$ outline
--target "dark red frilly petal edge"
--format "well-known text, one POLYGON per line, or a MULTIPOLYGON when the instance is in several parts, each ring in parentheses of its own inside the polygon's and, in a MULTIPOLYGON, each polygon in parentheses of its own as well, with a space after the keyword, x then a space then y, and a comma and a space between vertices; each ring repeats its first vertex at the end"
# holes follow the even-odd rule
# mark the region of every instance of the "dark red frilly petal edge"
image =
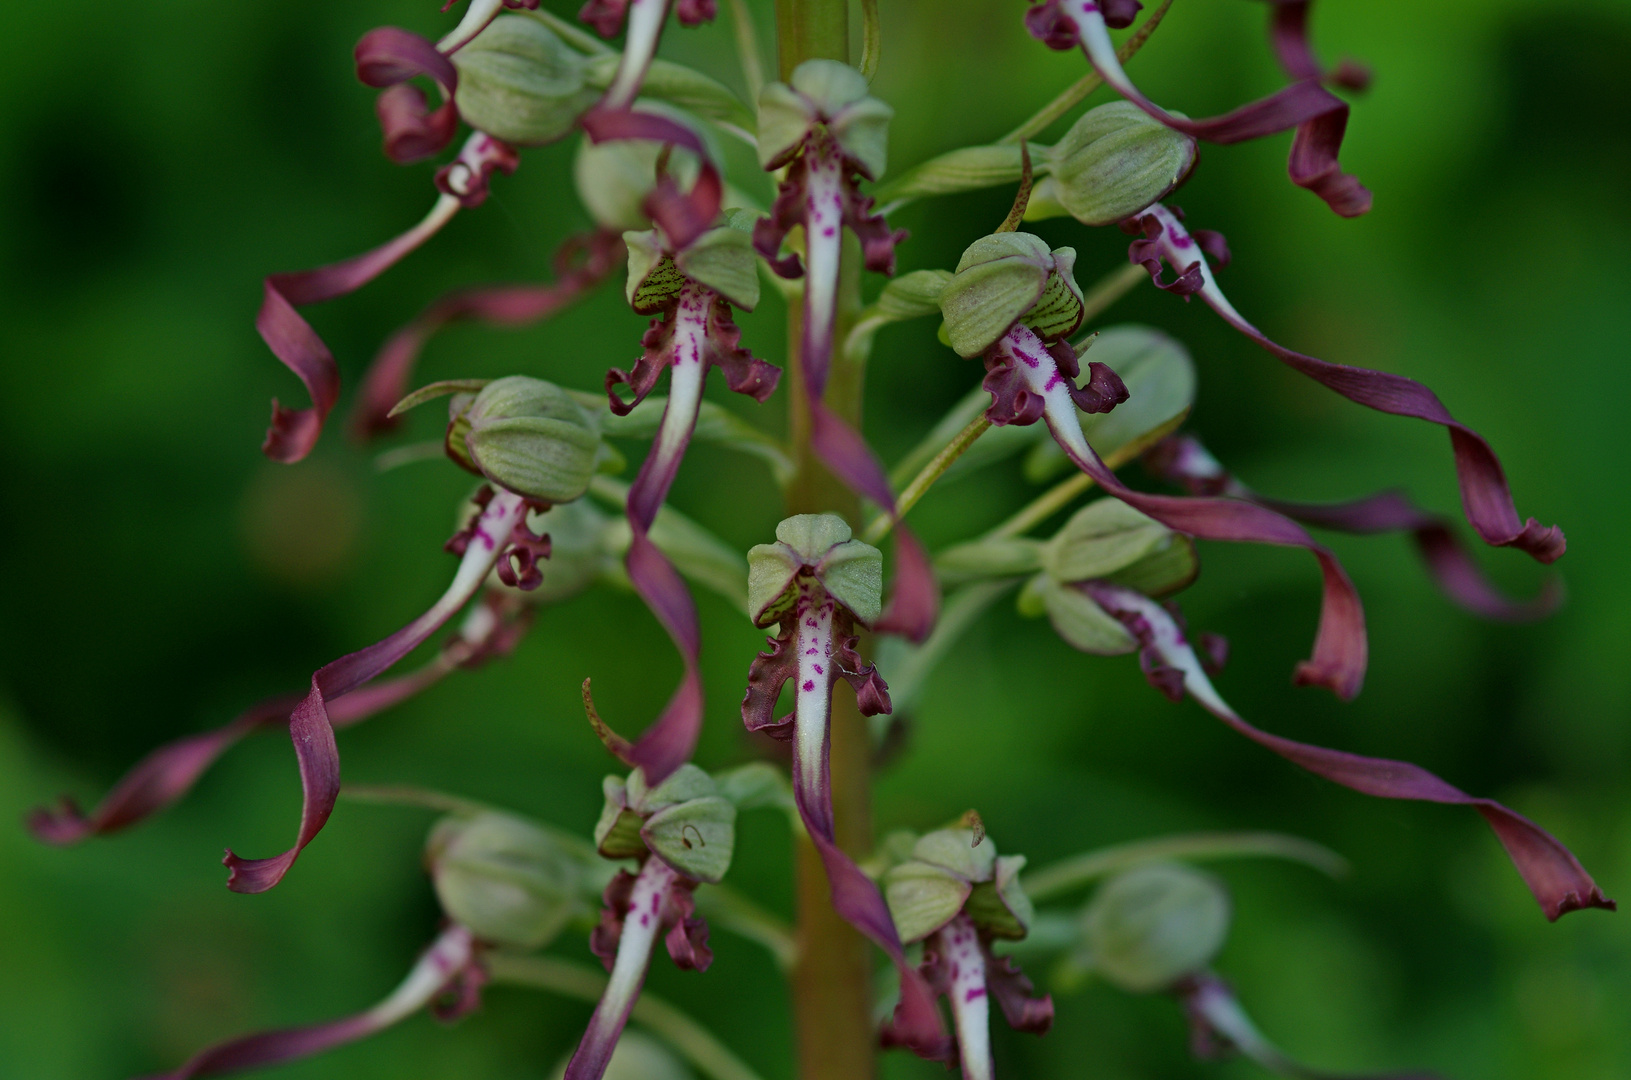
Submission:
POLYGON ((883 470, 860 434, 818 401, 811 401, 811 445, 822 462, 850 489, 878 504, 895 519, 896 574, 891 599, 873 628, 876 632, 896 634, 919 644, 929 636, 938 617, 940 593, 929 558, 920 543, 898 516, 893 491, 883 470))
POLYGON ((428 947, 397 991, 374 1008, 344 1019, 316 1025, 263 1032, 230 1040, 201 1051, 179 1069, 150 1080, 183 1080, 224 1075, 306 1058, 371 1035, 434 1003, 447 992, 479 984, 475 943, 469 931, 453 924, 428 947))
POLYGON ((618 267, 626 252, 619 234, 606 230, 597 230, 568 238, 554 256, 556 280, 551 284, 495 286, 457 290, 442 297, 388 339, 371 362, 350 419, 353 434, 365 439, 395 428, 401 419, 387 416, 392 408, 406 396, 420 354, 430 338, 446 325, 466 320, 507 327, 526 325, 550 317, 600 284, 618 267))
POLYGON ((1309 526, 1360 535, 1409 531, 1433 582, 1455 603, 1478 616, 1497 621, 1529 623, 1555 612, 1565 596, 1560 578, 1550 577, 1532 599, 1523 602, 1506 597, 1484 575, 1448 520, 1415 506, 1401 491, 1386 491, 1352 501, 1330 504, 1307 504, 1263 497, 1229 475, 1191 435, 1170 436, 1147 451, 1142 460, 1154 475, 1188 489, 1193 494, 1228 494, 1248 499, 1309 526))
POLYGON ((1372 205, 1372 194, 1355 179, 1341 171, 1338 158, 1350 107, 1323 87, 1318 78, 1306 78, 1222 116, 1197 120, 1176 117, 1151 101, 1126 77, 1105 32, 1103 15, 1093 3, 1048 0, 1027 13, 1027 24, 1034 36, 1056 50, 1078 45, 1100 76, 1122 96, 1168 127, 1207 141, 1224 145, 1254 139, 1295 128, 1287 169, 1293 183, 1318 195, 1339 215, 1351 217, 1365 214, 1372 205), (1078 25, 1077 15, 1091 23, 1085 28, 1078 25), (1102 38, 1102 48, 1089 43, 1102 38))
POLYGON ((1361 793, 1383 798, 1471 806, 1485 818, 1550 921, 1570 911, 1589 907, 1616 908, 1568 849, 1534 822, 1492 800, 1470 796, 1431 773, 1411 763, 1370 757, 1308 745, 1262 731, 1242 720, 1215 691, 1174 617, 1158 604, 1127 589, 1096 582, 1083 587, 1099 605, 1125 623, 1147 651, 1167 667, 1182 672, 1183 685, 1201 706, 1239 733, 1310 772, 1361 793))
POLYGON ((1171 209, 1157 204, 1128 226, 1145 231, 1146 241, 1135 241, 1128 252, 1131 260, 1147 268, 1160 286, 1161 256, 1195 287, 1181 286, 1183 292, 1197 292, 1224 320, 1290 367, 1352 401, 1381 412, 1423 420, 1445 427, 1450 432, 1465 517, 1487 545, 1518 548, 1546 565, 1558 560, 1567 548, 1561 529, 1518 516, 1501 464, 1490 445, 1474 431, 1455 419, 1433 391, 1408 377, 1319 360, 1278 345, 1239 314, 1217 286, 1209 265, 1171 209))
MULTIPOLYGON (((1167 526, 1203 539, 1231 542, 1249 542, 1304 548, 1316 557, 1321 570, 1323 585, 1320 621, 1311 658, 1299 663, 1293 678, 1296 684, 1325 686, 1345 701, 1353 698, 1361 690, 1368 662, 1368 646, 1363 609, 1358 593, 1336 556, 1290 519, 1260 505, 1233 498, 1188 498, 1141 493, 1125 487, 1080 434, 1061 433, 1050 415, 1047 423, 1067 456, 1105 491, 1167 526), (1072 448, 1078 442, 1086 454, 1072 448)), ((1076 424, 1074 414, 1062 423, 1076 424)))
POLYGON ((518 497, 504 492, 492 497, 472 529, 459 569, 449 590, 422 616, 380 642, 332 662, 313 674, 310 691, 289 716, 289 733, 297 757, 303 792, 301 821, 294 846, 275 858, 245 859, 228 850, 222 863, 229 868, 228 887, 235 892, 259 893, 277 885, 304 849, 324 826, 337 800, 340 784, 339 760, 328 702, 352 692, 383 673, 427 639, 476 594, 504 550, 518 523, 524 522, 526 503, 518 497))

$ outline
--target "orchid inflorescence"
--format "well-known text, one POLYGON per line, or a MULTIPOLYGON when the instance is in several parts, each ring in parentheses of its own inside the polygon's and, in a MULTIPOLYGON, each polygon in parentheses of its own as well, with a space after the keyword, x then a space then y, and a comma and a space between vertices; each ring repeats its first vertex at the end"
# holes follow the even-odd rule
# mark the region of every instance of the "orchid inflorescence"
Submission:
MULTIPOLYGON (((524 149, 583 134, 575 177, 596 229, 567 241, 550 285, 468 288, 440 300, 383 347, 358 394, 353 431, 371 438, 426 401, 446 398, 445 456, 476 479, 448 549, 459 561, 442 599, 402 630, 313 672, 305 691, 255 705, 223 728, 154 750, 89 814, 67 800, 30 818, 37 836, 58 845, 123 829, 173 804, 240 737, 286 723, 305 792, 295 844, 277 857, 226 856, 229 888, 250 894, 275 888, 321 831, 342 793, 335 729, 365 720, 461 669, 507 657, 544 607, 601 583, 632 586, 675 642, 685 673, 665 708, 637 739, 620 736, 581 687, 593 731, 628 771, 608 778, 593 838, 461 798, 408 789, 355 789, 354 795, 440 808, 425 858, 446 922, 398 990, 370 1010, 332 1023, 253 1035, 204 1050, 168 1077, 210 1076, 302 1057, 370 1034, 424 1007, 452 1017, 476 1007, 485 982, 515 982, 597 1002, 565 1078, 658 1074, 668 1049, 622 1031, 632 1018, 712 1076, 753 1076, 726 1048, 641 990, 659 938, 682 970, 710 967, 709 922, 762 943, 798 980, 801 939, 726 884, 740 811, 781 810, 824 867, 833 909, 891 959, 892 983, 872 1038, 991 1078, 991 1001, 1015 1029, 1044 1034, 1056 1011, 1017 964, 1045 961, 1060 993, 1091 973, 1128 992, 1173 994, 1190 1017, 1199 1051, 1237 1050, 1284 1075, 1314 1075, 1267 1043, 1212 965, 1231 917, 1227 892, 1188 860, 1272 853, 1331 869, 1336 857, 1303 841, 1263 834, 1179 837, 1079 856, 1028 874, 1024 856, 999 853, 976 813, 921 835, 892 833, 871 855, 841 842, 832 763, 834 692, 841 681, 888 745, 944 650, 1004 593, 1086 654, 1135 654, 1151 686, 1176 702, 1186 695, 1238 733, 1311 772, 1374 797, 1470 805, 1487 820, 1547 917, 1612 904, 1569 851, 1534 822, 1412 765, 1299 743, 1249 725, 1216 690, 1228 643, 1190 630, 1172 598, 1198 576, 1197 540, 1299 547, 1315 556, 1324 586, 1317 638, 1294 678, 1350 699, 1362 688, 1368 655, 1362 602, 1336 555, 1308 530, 1408 533, 1446 596, 1482 617, 1523 621, 1557 606, 1555 581, 1531 601, 1510 600, 1482 577, 1454 522, 1391 491, 1346 504, 1294 504, 1247 488, 1181 427, 1195 395, 1195 371, 1180 343, 1139 326, 1081 330, 1143 273, 1176 298, 1196 297, 1278 360, 1359 404, 1448 429, 1467 522, 1482 540, 1552 563, 1565 551, 1562 531, 1519 516, 1493 449, 1410 378, 1325 362, 1276 343, 1243 317, 1217 285, 1230 253, 1220 233, 1189 227, 1169 196, 1195 173, 1197 140, 1229 143, 1294 128, 1289 175, 1344 217, 1366 213, 1372 195, 1337 164, 1350 107, 1330 88, 1362 89, 1361 69, 1322 67, 1307 43, 1308 0, 1271 3, 1271 42, 1291 82, 1276 94, 1215 119, 1191 120, 1146 98, 1123 68, 1167 15, 1164 3, 1118 48, 1109 33, 1136 21, 1138 0, 1040 0, 1022 22, 1046 46, 1082 51, 1094 74, 1072 101, 1000 143, 951 151, 884 183, 891 108, 870 93, 871 52, 858 69, 836 59, 783 57, 787 79, 762 85, 755 111, 710 75, 656 58, 669 0, 589 0, 580 18, 604 39, 627 32, 621 52, 528 0, 471 0, 456 27, 436 43, 396 27, 370 31, 355 49, 358 77, 376 88, 386 154, 402 164, 438 156, 469 125, 426 219, 372 252, 313 271, 268 276, 257 326, 269 347, 307 386, 309 408, 274 407, 264 453, 292 464, 310 453, 341 393, 336 359, 296 308, 352 292, 387 271, 522 164, 524 149), (602 394, 524 376, 441 381, 409 392, 417 354, 435 331, 460 318, 514 326, 546 317, 603 283, 626 258, 628 305, 651 322, 632 367, 606 367, 602 394), (881 325, 931 315, 952 353, 983 363, 982 380, 891 477, 858 432, 856 403, 828 393, 863 364, 881 325), (773 539, 742 555, 665 504, 693 438, 757 456, 786 488, 820 468, 846 489, 823 506, 795 496, 773 539), (763 761, 710 775, 691 761, 704 715, 700 626, 687 580, 719 592, 771 636, 763 653, 742 657, 745 730, 789 745, 790 771, 763 761), (1075 471, 1006 525, 928 553, 901 520, 938 478, 1021 453, 1034 480, 1075 471), (904 234, 885 220, 894 207, 934 195, 1016 184, 1014 210, 994 233, 970 237, 956 267, 892 276, 904 234), (1084 292, 1075 278, 1079 254, 1021 229, 1047 216, 1129 232, 1132 271, 1084 292), (797 330, 790 378, 752 352, 734 318, 757 307, 764 282, 783 291, 797 330), (730 389, 763 404, 781 391, 792 403, 790 446, 703 399, 714 367, 730 389), (728 182, 719 139, 746 139, 777 186, 768 210, 728 182), (1087 110, 1052 147, 1031 141, 1101 80, 1125 99, 1087 110), (571 932, 585 936, 608 978, 538 951, 571 932), (407 676, 386 673, 467 608, 464 620, 433 659, 407 676), (628 486, 608 437, 650 439, 650 451, 628 486), (848 265, 893 277, 863 310, 848 265), (1094 485, 1103 490, 1044 539, 1028 535, 1094 485), (1034 906, 1106 878, 1080 913, 1034 906), (1132 488, 1116 471, 1135 461, 1169 492, 1132 488), (876 544, 893 531, 893 574, 876 544), (855 517, 858 497, 878 506, 868 523, 855 517)), ((672 11, 685 26, 715 18, 714 0, 677 0, 672 11)), ((743 68, 757 85, 760 59, 749 49, 743 68)))

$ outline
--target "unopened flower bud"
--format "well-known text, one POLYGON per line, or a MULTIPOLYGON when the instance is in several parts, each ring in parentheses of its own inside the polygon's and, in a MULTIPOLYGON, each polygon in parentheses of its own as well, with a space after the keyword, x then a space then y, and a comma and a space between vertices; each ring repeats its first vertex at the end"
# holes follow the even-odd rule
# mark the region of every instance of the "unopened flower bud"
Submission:
POLYGON ((1138 993, 1163 990, 1187 975, 1203 971, 1224 944, 1230 919, 1230 904, 1227 893, 1213 877, 1176 864, 1151 864, 1127 871, 1103 885, 1083 913, 1082 926, 1093 969, 1119 988, 1138 993))
POLYGON ((808 570, 830 594, 863 624, 875 622, 882 608, 882 555, 878 549, 852 538, 851 528, 836 514, 797 515, 781 522, 776 529, 778 544, 757 545, 749 551, 749 610, 756 626, 767 626, 780 621, 793 607, 797 599, 796 578, 802 570, 808 570))
POLYGON ((939 298, 949 344, 964 358, 979 356, 1018 322, 1023 322, 1047 342, 1067 336, 1081 324, 1084 311, 1082 295, 1072 276, 1076 254, 1073 248, 1050 249, 1040 237, 1024 232, 1002 232, 980 238, 965 251, 955 273, 939 298))
POLYGON ((1067 643, 1081 651, 1096 655, 1121 655, 1135 650, 1137 642, 1121 622, 1106 612, 1079 588, 1063 583, 1044 573, 1032 578, 1020 593, 1017 603, 1020 613, 1032 617, 1047 615, 1054 629, 1067 643))
POLYGON ((1099 106, 1084 114, 1048 153, 1051 175, 1038 185, 1026 214, 1027 221, 1065 213, 1088 225, 1108 225, 1128 218, 1168 195, 1192 168, 1196 155, 1196 140, 1153 119, 1131 102, 1120 101, 1099 106))
POLYGON ((454 98, 461 116, 475 128, 516 145, 540 145, 555 141, 570 132, 578 117, 594 104, 600 93, 586 83, 585 60, 538 20, 520 16, 502 16, 451 57, 460 75, 454 98))
POLYGON ((735 805, 719 794, 717 785, 707 773, 692 764, 684 764, 656 788, 647 788, 643 771, 637 769, 625 780, 610 775, 603 780, 604 808, 595 831, 595 842, 602 855, 610 859, 637 858, 653 853, 674 870, 698 881, 718 883, 729 868, 734 848, 735 805))
POLYGON ((550 503, 570 502, 584 494, 602 456, 603 442, 589 415, 574 399, 554 384, 524 376, 512 376, 491 382, 466 405, 461 394, 453 399, 453 417, 448 436, 448 451, 456 460, 508 490, 526 497, 550 503))
POLYGON ((581 859, 547 831, 516 817, 494 812, 446 817, 434 826, 427 845, 427 860, 439 900, 448 916, 486 942, 528 949, 539 948, 553 939, 573 917, 590 911, 584 894, 589 892, 581 859))

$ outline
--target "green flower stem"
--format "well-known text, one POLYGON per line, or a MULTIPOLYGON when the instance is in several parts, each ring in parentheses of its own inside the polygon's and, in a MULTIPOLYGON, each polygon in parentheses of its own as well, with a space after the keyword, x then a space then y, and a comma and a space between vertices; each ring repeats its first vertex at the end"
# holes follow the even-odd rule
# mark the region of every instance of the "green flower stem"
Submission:
MULTIPOLYGON (((1014 143, 1033 138, 1067 113, 1099 87, 1104 81, 1096 72, 1089 72, 1018 127, 1000 139, 998 143, 1014 143)), ((1124 65, 1139 51, 1163 19, 1173 0, 1165 0, 1117 51, 1118 58, 1124 65)))
POLYGON ((879 64, 881 44, 881 31, 878 0, 860 0, 863 23, 861 60, 858 69, 870 84, 875 75, 879 64))
POLYGON ((735 42, 751 106, 756 107, 760 93, 765 82, 763 67, 760 56, 756 26, 746 0, 730 0, 735 42))
POLYGON ((1152 860, 1171 859, 1212 859, 1263 856, 1301 862, 1335 878, 1348 873, 1347 860, 1324 846, 1295 836, 1266 832, 1219 832, 1176 835, 1118 845, 1071 857, 1024 876, 1021 885, 1034 902, 1048 900, 1102 878, 1152 860))
POLYGON ((798 948, 792 930, 787 924, 740 893, 722 885, 707 885, 694 893, 697 908, 711 923, 763 946, 771 953, 779 968, 785 974, 791 973, 798 963, 798 948))
MULTIPOLYGON (((929 489, 974 442, 993 425, 982 415, 977 417, 965 427, 938 453, 922 469, 900 494, 897 500, 897 515, 902 518, 918 502, 929 489)), ((864 536, 864 541, 875 545, 892 529, 895 519, 885 514, 874 520, 864 536)))
MULTIPOLYGON (((672 1048, 703 1073, 715 1080, 760 1080, 759 1076, 708 1031, 680 1010, 646 991, 633 1006, 631 1018, 664 1039, 672 1048)), ((606 975, 581 965, 545 956, 523 956, 499 952, 486 955, 484 962, 492 981, 554 992, 563 996, 592 1003, 599 1002, 608 980, 606 975)))

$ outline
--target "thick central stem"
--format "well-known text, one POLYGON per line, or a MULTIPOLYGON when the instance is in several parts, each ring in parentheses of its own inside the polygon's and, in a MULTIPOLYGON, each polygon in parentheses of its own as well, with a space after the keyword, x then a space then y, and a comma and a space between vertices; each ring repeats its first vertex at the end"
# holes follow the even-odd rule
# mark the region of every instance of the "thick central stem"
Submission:
MULTIPOLYGON (((876 1037, 871 1018, 871 958, 867 942, 834 911, 825 870, 813 843, 801 835, 796 842, 796 891, 800 959, 791 980, 800 1080, 867 1080, 875 1075, 876 1037)), ((837 842, 854 857, 864 856, 871 848, 869 735, 851 694, 839 694, 833 704, 829 729, 831 787, 837 842)), ((789 513, 837 512, 852 523, 859 522, 859 501, 817 462, 809 447, 809 404, 804 392, 802 303, 791 303, 788 316, 790 430, 798 471, 788 490, 789 513)), ((801 62, 817 57, 849 62, 848 0, 776 0, 778 71, 784 81, 801 62)), ((843 342, 860 309, 859 246, 852 235, 843 234, 833 340, 843 342)), ((858 427, 862 402, 862 365, 835 357, 824 398, 830 410, 858 427)))

